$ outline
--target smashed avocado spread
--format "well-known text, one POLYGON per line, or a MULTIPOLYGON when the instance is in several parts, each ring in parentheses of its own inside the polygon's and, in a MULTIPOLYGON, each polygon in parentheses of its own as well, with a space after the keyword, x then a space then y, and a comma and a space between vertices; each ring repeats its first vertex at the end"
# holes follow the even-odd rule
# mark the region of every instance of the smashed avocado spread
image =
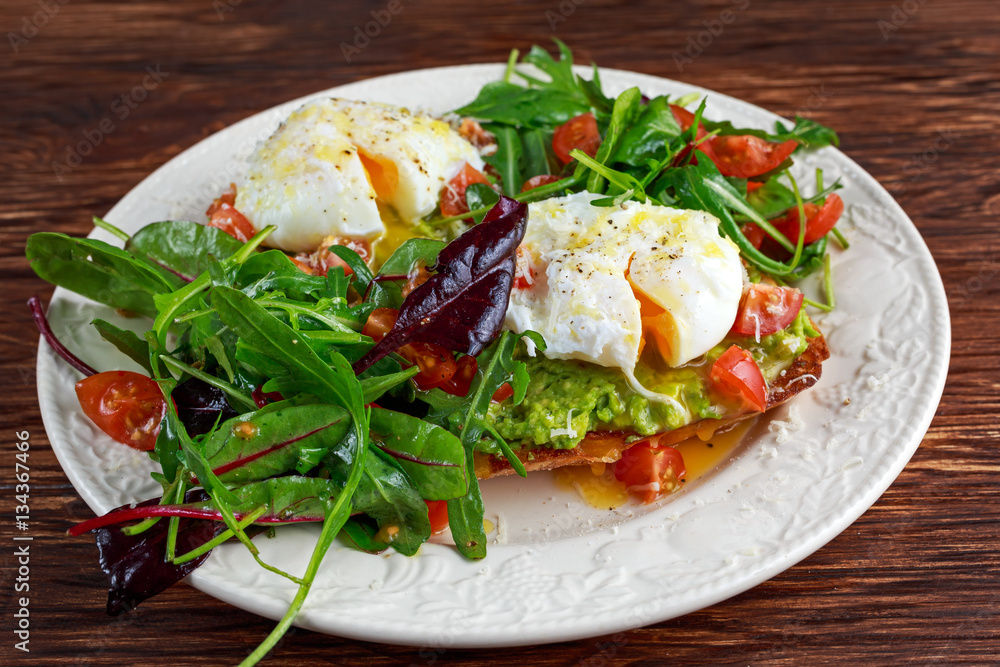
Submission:
POLYGON ((784 330, 762 338, 759 343, 752 337, 729 337, 704 356, 703 363, 665 369, 642 363, 636 369, 637 378, 649 389, 672 396, 684 409, 683 413, 674 406, 652 402, 632 389, 618 369, 599 366, 587 362, 549 359, 541 356, 523 358, 530 378, 525 398, 519 405, 510 405, 510 401, 492 404, 489 414, 497 431, 511 446, 530 449, 547 448, 566 449, 576 447, 589 431, 612 430, 631 431, 642 437, 678 428, 699 419, 722 417, 726 410, 725 401, 712 393, 707 376, 712 364, 733 342, 747 349, 761 368, 766 380, 770 382, 809 346, 807 338, 817 335, 803 309, 792 324, 784 330))

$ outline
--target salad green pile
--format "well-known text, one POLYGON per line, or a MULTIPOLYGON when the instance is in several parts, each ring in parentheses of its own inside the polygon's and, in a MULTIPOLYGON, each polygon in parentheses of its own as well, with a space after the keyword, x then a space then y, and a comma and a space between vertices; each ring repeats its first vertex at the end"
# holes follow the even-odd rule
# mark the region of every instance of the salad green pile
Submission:
MULTIPOLYGON (((53 233, 37 233, 28 240, 27 255, 39 277, 106 305, 152 319, 143 336, 95 319, 100 335, 143 368, 165 397, 164 415, 150 455, 160 464, 161 497, 81 524, 73 533, 95 531, 112 585, 108 610, 123 611, 188 574, 221 542, 238 539, 264 567, 293 581, 299 589, 283 620, 243 664, 255 664, 275 646, 303 604, 326 552, 340 533, 368 552, 392 549, 411 556, 432 534, 426 501, 446 501, 450 528, 459 552, 472 559, 486 553, 482 503, 472 456, 477 449, 505 457, 521 476, 525 467, 496 428, 492 399, 504 385, 511 385, 510 407, 523 402, 530 374, 516 350, 524 336, 544 350, 538 335, 501 332, 496 314, 469 305, 481 279, 510 291, 514 251, 524 232, 524 202, 586 190, 603 196, 595 204, 614 205, 631 200, 709 211, 721 220, 720 231, 737 243, 756 281, 765 276, 784 283, 826 268, 827 237, 805 244, 805 224, 795 239, 784 236, 770 221, 808 203, 821 203, 838 184, 802 198, 785 162, 751 179, 724 176, 699 147, 713 137, 751 135, 772 142, 795 140, 802 149, 837 144, 834 132, 804 118, 768 133, 705 120, 703 99, 685 129, 671 109, 694 103, 698 96, 646 98, 634 87, 613 98, 604 94, 596 66, 590 81, 573 73, 571 51, 561 43, 558 61, 536 46, 523 58, 546 78, 518 70, 515 51, 503 80, 489 84, 456 114, 479 119, 496 139, 497 149, 487 160, 496 173, 497 189, 477 183, 465 191, 469 213, 451 217, 433 216, 420 226, 436 238, 407 240, 375 271, 347 247, 329 248, 348 265, 321 276, 305 274, 284 252, 259 248, 272 230, 268 227, 244 244, 218 229, 187 221, 154 222, 132 236, 97 218, 95 224, 119 238, 125 247, 53 233), (434 290, 462 306, 456 317, 481 346, 449 349, 476 356, 477 368, 465 395, 418 389, 411 380, 419 371, 388 350, 376 359, 369 355, 377 343, 362 332, 372 312, 385 307, 405 313, 424 304, 434 290), (305 573, 291 574, 262 561, 250 537, 281 524, 308 521, 322 525, 305 573), (403 298, 408 275, 420 265, 443 277, 460 249, 507 247, 465 285, 443 281, 403 298), (577 149, 565 166, 553 153, 553 136, 562 123, 593 112, 602 138, 594 156, 577 149), (746 237, 747 224, 756 224, 786 256, 764 252, 746 237), (530 177, 553 175, 548 184, 521 192, 530 177), (484 230, 474 244, 466 234, 470 217, 484 230)), ((597 386, 593 400, 612 420, 629 409, 597 386)), ((445 336, 406 328, 400 323, 393 346, 445 336)))

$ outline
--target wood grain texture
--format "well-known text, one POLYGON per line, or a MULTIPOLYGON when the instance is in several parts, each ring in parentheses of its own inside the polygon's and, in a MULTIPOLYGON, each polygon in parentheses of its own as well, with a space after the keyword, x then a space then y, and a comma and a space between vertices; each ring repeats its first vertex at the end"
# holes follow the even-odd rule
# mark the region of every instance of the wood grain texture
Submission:
POLYGON ((288 636, 267 664, 514 664, 553 665, 658 664, 995 663, 1000 655, 1000 399, 1000 184, 997 178, 1000 116, 1000 9, 995 0, 893 0, 613 2, 594 0, 486 5, 463 2, 410 2, 348 63, 340 49, 387 1, 346 2, 186 0, 132 3, 41 0, 8 0, 0 5, 0 115, 0 276, 5 317, 0 320, 0 368, 5 388, 0 439, 0 663, 38 665, 211 665, 232 663, 250 651, 271 629, 271 623, 180 585, 118 620, 104 616, 105 591, 91 542, 64 537, 67 525, 90 516, 48 448, 35 395, 34 371, 37 337, 23 304, 32 293, 48 297, 52 290, 32 275, 24 259, 25 237, 38 229, 86 234, 92 214, 103 214, 136 183, 172 157, 222 127, 288 99, 362 78, 420 67, 504 60, 510 47, 526 48, 556 35, 570 43, 583 60, 697 83, 790 116, 799 109, 840 131, 843 150, 894 192, 925 237, 949 290, 954 340, 951 370, 942 403, 923 444, 902 474, 870 511, 820 551, 773 579, 737 597, 685 617, 618 635, 527 649, 476 651, 384 646, 298 631, 288 636), (14 431, 31 432, 31 654, 12 650, 15 564, 12 545, 14 431), (691 62, 678 65, 675 57, 728 8, 736 18, 691 62), (75 168, 58 179, 51 164, 87 140, 95 145, 75 168), (121 101, 158 65, 163 80, 130 110, 121 101), (115 129, 92 142, 103 118, 115 129))

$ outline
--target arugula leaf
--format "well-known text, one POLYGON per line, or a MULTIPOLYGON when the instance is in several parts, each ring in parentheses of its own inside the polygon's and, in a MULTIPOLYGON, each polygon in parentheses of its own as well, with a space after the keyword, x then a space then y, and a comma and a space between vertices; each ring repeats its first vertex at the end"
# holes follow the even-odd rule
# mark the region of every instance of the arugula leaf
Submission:
POLYGON ((153 301, 154 295, 166 294, 174 291, 181 281, 170 274, 154 268, 123 250, 99 240, 72 238, 60 233, 40 232, 30 236, 27 241, 26 254, 32 268, 39 277, 53 284, 67 288, 83 296, 117 309, 122 309, 151 317, 158 313, 153 301))
POLYGON ((240 250, 244 244, 220 229, 188 221, 165 221, 148 224, 134 234, 126 244, 124 249, 136 257, 176 276, 185 282, 191 282, 207 269, 207 257, 213 257, 218 260, 226 259, 240 250))
MULTIPOLYGON (((634 120, 639 111, 641 94, 638 88, 633 87, 620 94, 615 101, 610 121, 594 160, 601 165, 607 165, 610 158, 616 151, 626 129, 634 120)), ((599 194, 604 193, 605 177, 597 170, 593 170, 587 182, 587 190, 599 194)))

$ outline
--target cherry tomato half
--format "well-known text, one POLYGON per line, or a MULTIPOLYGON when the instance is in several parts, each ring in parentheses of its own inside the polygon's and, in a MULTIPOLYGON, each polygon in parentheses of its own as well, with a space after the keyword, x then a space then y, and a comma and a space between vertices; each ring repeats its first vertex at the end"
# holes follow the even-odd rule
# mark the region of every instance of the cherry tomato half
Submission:
POLYGON ((756 411, 764 411, 767 406, 767 392, 766 383, 760 370, 750 353, 734 344, 714 363, 710 372, 710 378, 720 392, 728 396, 742 400, 744 404, 756 411))
POLYGON ((772 334, 784 329, 794 321, 801 308, 804 297, 800 291, 794 288, 758 283, 745 288, 732 331, 741 335, 758 337, 772 334))
MULTIPOLYGON (((803 209, 806 219, 806 229, 804 239, 805 245, 817 241, 831 231, 843 213, 844 207, 842 199, 835 193, 829 195, 822 207, 809 203, 803 205, 803 209)), ((798 207, 793 207, 782 217, 771 222, 780 231, 793 243, 797 242, 799 231, 799 216, 798 207)))
POLYGON ((154 448, 166 407, 162 393, 157 383, 147 376, 127 371, 107 371, 85 378, 77 383, 75 387, 78 399, 85 414, 103 431, 116 441, 142 451, 149 451, 154 448))
POLYGON ((425 501, 428 511, 432 534, 438 534, 444 531, 448 527, 449 523, 447 505, 447 501, 441 500, 435 501, 425 501))
POLYGON ((627 489, 645 503, 653 502, 660 495, 674 490, 686 473, 685 465, 682 456, 678 450, 672 447, 656 445, 656 437, 640 442, 628 448, 614 465, 613 470, 616 479, 625 484, 627 489))
POLYGON ((256 230, 247 218, 229 203, 222 203, 214 212, 207 226, 215 227, 219 229, 240 241, 245 242, 255 235, 256 230))
POLYGON ((466 162, 462 169, 442 190, 440 208, 442 216, 450 217, 469 212, 466 198, 466 190, 473 183, 491 184, 487 177, 466 162))
POLYGON ((569 153, 574 149, 578 149, 592 157, 596 155, 601 143, 601 139, 594 113, 589 112, 575 117, 556 128, 552 142, 553 149, 557 157, 566 165, 574 160, 569 153))
POLYGON ((794 139, 779 143, 773 143, 752 135, 728 135, 714 137, 710 140, 713 160, 722 175, 729 177, 748 178, 760 175, 775 169, 784 162, 799 145, 794 139))

